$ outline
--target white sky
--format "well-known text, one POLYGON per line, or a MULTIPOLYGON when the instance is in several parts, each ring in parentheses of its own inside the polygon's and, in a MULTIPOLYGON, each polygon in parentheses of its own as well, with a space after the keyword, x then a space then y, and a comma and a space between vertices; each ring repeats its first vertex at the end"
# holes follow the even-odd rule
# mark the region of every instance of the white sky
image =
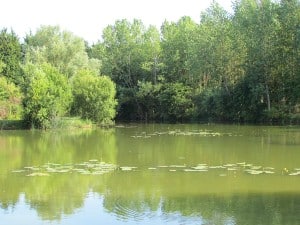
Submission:
MULTIPOLYGON (((145 25, 151 24, 160 27, 164 20, 172 21, 176 21, 183 16, 190 16, 195 22, 199 22, 200 18, 200 12, 208 8, 213 0, 0 0, 1 5, 0 20, 0 29, 7 28, 12 28, 21 39, 31 30, 33 34, 40 25, 58 25, 63 29, 70 31, 86 40, 91 44, 96 42, 101 39, 102 31, 107 25, 112 24, 119 19, 129 19, 130 21, 134 18, 141 19, 145 25)), ((231 7, 231 0, 217 0, 225 9, 230 11, 231 7)))

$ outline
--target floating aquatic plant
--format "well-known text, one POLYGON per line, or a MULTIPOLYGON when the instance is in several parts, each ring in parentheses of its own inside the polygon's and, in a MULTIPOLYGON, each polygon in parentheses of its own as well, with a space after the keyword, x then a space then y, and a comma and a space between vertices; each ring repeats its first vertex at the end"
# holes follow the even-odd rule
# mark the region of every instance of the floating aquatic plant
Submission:
POLYGON ((51 174, 66 173, 73 173, 86 174, 99 175, 114 171, 117 167, 116 165, 108 163, 102 162, 100 162, 96 159, 92 159, 87 162, 80 163, 76 164, 67 164, 63 165, 56 163, 46 163, 46 164, 39 167, 35 166, 27 166, 25 167, 21 170, 15 170, 11 172, 18 173, 26 173, 26 176, 47 176, 51 174))
POLYGON ((130 137, 135 138, 150 138, 156 136, 166 135, 175 136, 191 136, 210 137, 229 136, 242 136, 238 134, 226 133, 224 133, 214 132, 210 130, 199 130, 183 131, 179 130, 181 129, 177 129, 175 130, 170 130, 163 132, 159 132, 157 131, 153 133, 147 134, 146 132, 142 132, 139 134, 133 135, 130 137))
POLYGON ((185 172, 206 172, 209 170, 205 169, 184 169, 185 172))
POLYGON ((245 172, 246 172, 253 175, 258 175, 263 173, 263 171, 257 170, 245 170, 245 172))
MULTIPOLYGON (((180 164, 162 165, 143 168, 149 170, 154 170, 159 171, 161 170, 171 172, 205 172, 214 171, 220 176, 236 176, 245 173, 251 175, 263 175, 261 174, 270 175, 275 174, 275 173, 283 175, 296 176, 300 175, 300 168, 296 168, 288 170, 285 168, 283 172, 272 167, 258 165, 254 165, 249 163, 243 162, 236 163, 230 163, 219 165, 209 165, 205 163, 200 163, 193 166, 191 165, 180 164)), ((17 170, 13 170, 12 173, 17 173, 24 174, 27 176, 47 176, 55 174, 67 174, 72 173, 86 175, 101 175, 112 172, 116 170, 125 172, 136 171, 138 167, 134 166, 118 166, 114 164, 102 162, 95 159, 91 159, 86 162, 71 164, 47 163, 43 165, 39 166, 26 166, 22 168, 17 170)), ((137 170, 142 172, 142 169, 137 170)))
POLYGON ((199 170, 207 170, 208 168, 208 166, 204 165, 199 165, 195 167, 191 167, 192 169, 199 170))
POLYGON ((291 176, 295 176, 300 175, 300 171, 298 169, 297 172, 290 173, 289 175, 291 176))
POLYGON ((27 176, 49 176, 49 174, 47 173, 33 173, 26 175, 27 176))
POLYGON ((123 166, 119 168, 123 171, 132 171, 132 170, 137 168, 138 167, 127 166, 123 166))

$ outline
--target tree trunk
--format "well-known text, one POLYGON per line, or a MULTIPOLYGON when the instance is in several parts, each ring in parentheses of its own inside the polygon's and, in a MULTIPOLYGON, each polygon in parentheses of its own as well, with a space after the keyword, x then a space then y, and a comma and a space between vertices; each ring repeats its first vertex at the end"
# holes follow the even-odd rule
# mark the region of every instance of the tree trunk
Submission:
POLYGON ((268 84, 266 84, 266 90, 267 104, 267 108, 269 112, 271 109, 270 95, 269 90, 268 84))

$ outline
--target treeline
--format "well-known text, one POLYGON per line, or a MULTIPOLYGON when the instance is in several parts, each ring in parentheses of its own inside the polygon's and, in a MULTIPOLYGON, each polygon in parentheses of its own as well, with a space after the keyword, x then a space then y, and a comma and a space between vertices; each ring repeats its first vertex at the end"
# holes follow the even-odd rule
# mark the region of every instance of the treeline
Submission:
MULTIPOLYGON (((99 91, 92 85, 96 83, 93 79, 102 79, 105 73, 107 82, 113 81, 116 86, 116 96, 118 100, 117 119, 124 120, 172 122, 195 121, 205 120, 245 122, 298 122, 300 118, 300 6, 299 0, 283 0, 279 1, 263 0, 240 0, 233 3, 233 11, 231 15, 215 2, 202 14, 198 24, 189 17, 183 17, 177 22, 164 21, 160 30, 152 26, 147 27, 139 20, 130 21, 126 20, 117 21, 103 30, 102 39, 97 43, 90 46, 67 32, 62 32, 56 27, 41 27, 36 34, 26 36, 24 44, 20 44, 13 32, 9 34, 5 29, 1 34, 0 59, 3 77, 16 86, 21 87, 19 92, 16 88, 14 96, 24 96, 23 103, 25 119, 30 122, 35 121, 32 116, 36 106, 31 106, 31 101, 41 102, 33 95, 37 93, 32 82, 32 74, 44 74, 36 83, 37 88, 42 88, 41 82, 50 82, 53 88, 41 91, 61 96, 64 100, 45 99, 42 108, 50 102, 59 102, 63 103, 51 107, 51 112, 37 112, 38 117, 43 114, 42 118, 57 117, 57 115, 79 115, 85 118, 93 118, 99 121, 113 119, 116 102, 114 98, 114 84, 106 91, 110 97, 109 105, 103 102, 94 104, 98 96, 105 90, 106 85, 98 86, 99 91), (5 36, 14 39, 14 45, 3 45, 3 38, 5 36), (96 116, 103 109, 109 112, 96 116), (56 107, 63 110, 52 111, 56 107), (8 59, 14 61, 10 65, 8 59), (61 74, 58 76, 49 74, 61 74)), ((18 97, 8 104, 19 103, 18 97)), ((17 105, 14 110, 18 110, 17 105)))
POLYGON ((176 121, 205 120, 229 121, 270 122, 296 120, 299 112, 300 88, 300 54, 300 6, 298 0, 283 0, 279 1, 263 0, 242 0, 234 2, 232 15, 228 13, 215 2, 206 11, 201 14, 201 19, 198 24, 188 17, 183 17, 177 22, 163 22, 160 32, 154 27, 145 27, 141 21, 136 20, 131 23, 126 20, 118 21, 113 25, 107 27, 103 32, 102 40, 89 49, 89 55, 100 60, 102 64, 101 72, 108 74, 117 85, 118 104, 118 119, 135 120, 176 121))

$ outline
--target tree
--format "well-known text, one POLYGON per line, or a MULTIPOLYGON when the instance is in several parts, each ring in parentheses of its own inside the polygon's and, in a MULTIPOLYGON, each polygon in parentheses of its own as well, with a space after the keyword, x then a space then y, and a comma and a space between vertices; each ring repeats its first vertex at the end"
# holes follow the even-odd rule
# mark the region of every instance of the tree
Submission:
POLYGON ((103 54, 96 58, 100 58, 102 62, 102 74, 106 74, 117 84, 117 96, 119 103, 119 111, 118 116, 120 116, 124 119, 140 119, 143 115, 142 109, 136 95, 138 90, 138 85, 139 81, 147 82, 148 81, 155 83, 157 81, 160 65, 159 61, 160 49, 160 35, 156 28, 152 26, 146 28, 140 20, 134 20, 132 23, 126 20, 122 20, 120 21, 116 21, 114 25, 111 25, 105 28, 103 32, 103 41, 94 46, 92 53, 101 53, 103 54))
POLYGON ((277 98, 276 97, 278 108, 285 113, 292 113, 295 111, 295 107, 300 101, 300 71, 299 62, 300 58, 299 54, 300 48, 300 32, 298 28, 300 27, 300 5, 299 1, 295 0, 282 0, 278 8, 277 13, 278 14, 277 19, 279 26, 277 38, 274 46, 276 49, 276 62, 274 70, 276 74, 277 82, 276 90, 277 98))
POLYGON ((21 45, 18 38, 14 32, 12 30, 10 33, 6 30, 8 29, 4 29, 0 31, 0 62, 2 62, 2 71, 1 75, 6 77, 11 81, 16 84, 18 84, 22 83, 23 78, 22 77, 22 73, 20 65, 22 58, 22 54, 21 45))
POLYGON ((25 56, 26 62, 31 62, 37 64, 47 63, 57 68, 60 73, 65 74, 69 78, 75 75, 78 70, 83 69, 88 69, 93 70, 98 73, 100 73, 100 61, 96 59, 89 59, 86 48, 84 40, 67 31, 63 31, 57 26, 41 26, 34 35, 28 35, 25 40, 25 46, 26 54, 25 56))
MULTIPOLYGON (((17 87, 14 83, 10 82, 7 78, 2 76, 1 78, 0 76, 0 119, 20 119, 21 117, 22 111, 22 107, 21 102, 23 97, 19 87, 17 87)), ((1 73, 1 68, 0 70, 0 75, 1 73)))
POLYGON ((259 1, 253 0, 243 0, 235 6, 235 14, 234 21, 239 27, 239 33, 244 38, 247 55, 244 65, 245 75, 244 79, 238 87, 242 88, 238 93, 244 93, 244 102, 242 102, 243 109, 249 120, 256 121, 263 118, 266 111, 268 114, 276 103, 278 89, 276 85, 278 78, 274 69, 278 63, 276 59, 277 51, 275 44, 277 41, 280 28, 277 16, 277 12, 278 4, 273 3, 271 0, 263 0, 259 1))
POLYGON ((59 117, 63 116, 67 113, 71 103, 72 99, 71 89, 68 83, 66 76, 62 74, 55 68, 49 64, 36 65, 36 64, 27 63, 24 67, 25 74, 26 78, 26 87, 25 96, 23 101, 24 111, 24 120, 28 126, 45 129, 50 128, 54 126, 56 121, 59 117))
POLYGON ((162 84, 160 83, 154 84, 148 81, 149 82, 139 82, 138 85, 137 98, 139 103, 140 103, 142 111, 142 116, 140 119, 147 121, 150 120, 150 121, 154 121, 160 119, 161 115, 160 114, 160 101, 159 99, 162 86, 162 84))
POLYGON ((160 105, 160 115, 162 120, 165 121, 183 121, 189 119, 191 119, 194 112, 194 105, 191 98, 192 94, 192 89, 189 87, 177 82, 178 83, 173 83, 167 84, 162 87, 158 99, 159 97, 160 105))
POLYGON ((236 84, 244 78, 245 74, 245 68, 243 68, 246 58, 246 49, 244 46, 244 37, 241 39, 242 35, 232 19, 233 17, 227 12, 217 3, 213 2, 209 8, 201 14, 201 20, 198 31, 197 46, 197 60, 199 67, 198 71, 197 86, 195 86, 195 94, 194 98, 199 119, 203 119, 207 118, 221 121, 234 120, 238 120, 239 116, 238 113, 240 106, 236 103, 235 88, 236 84))
POLYGON ((72 109, 73 114, 78 115, 85 119, 89 119, 95 122, 100 123, 107 123, 111 121, 115 116, 116 112, 115 107, 116 109, 117 102, 115 99, 116 91, 115 84, 106 76, 97 76, 93 71, 85 70, 81 70, 74 76, 72 80, 72 84, 74 100, 73 104, 72 109))
POLYGON ((189 17, 183 17, 176 23, 170 23, 166 21, 162 26, 162 40, 161 44, 162 48, 162 60, 165 66, 164 75, 168 82, 185 82, 193 83, 196 76, 198 67, 197 62, 196 54, 198 50, 196 44, 197 31, 198 25, 189 17))

